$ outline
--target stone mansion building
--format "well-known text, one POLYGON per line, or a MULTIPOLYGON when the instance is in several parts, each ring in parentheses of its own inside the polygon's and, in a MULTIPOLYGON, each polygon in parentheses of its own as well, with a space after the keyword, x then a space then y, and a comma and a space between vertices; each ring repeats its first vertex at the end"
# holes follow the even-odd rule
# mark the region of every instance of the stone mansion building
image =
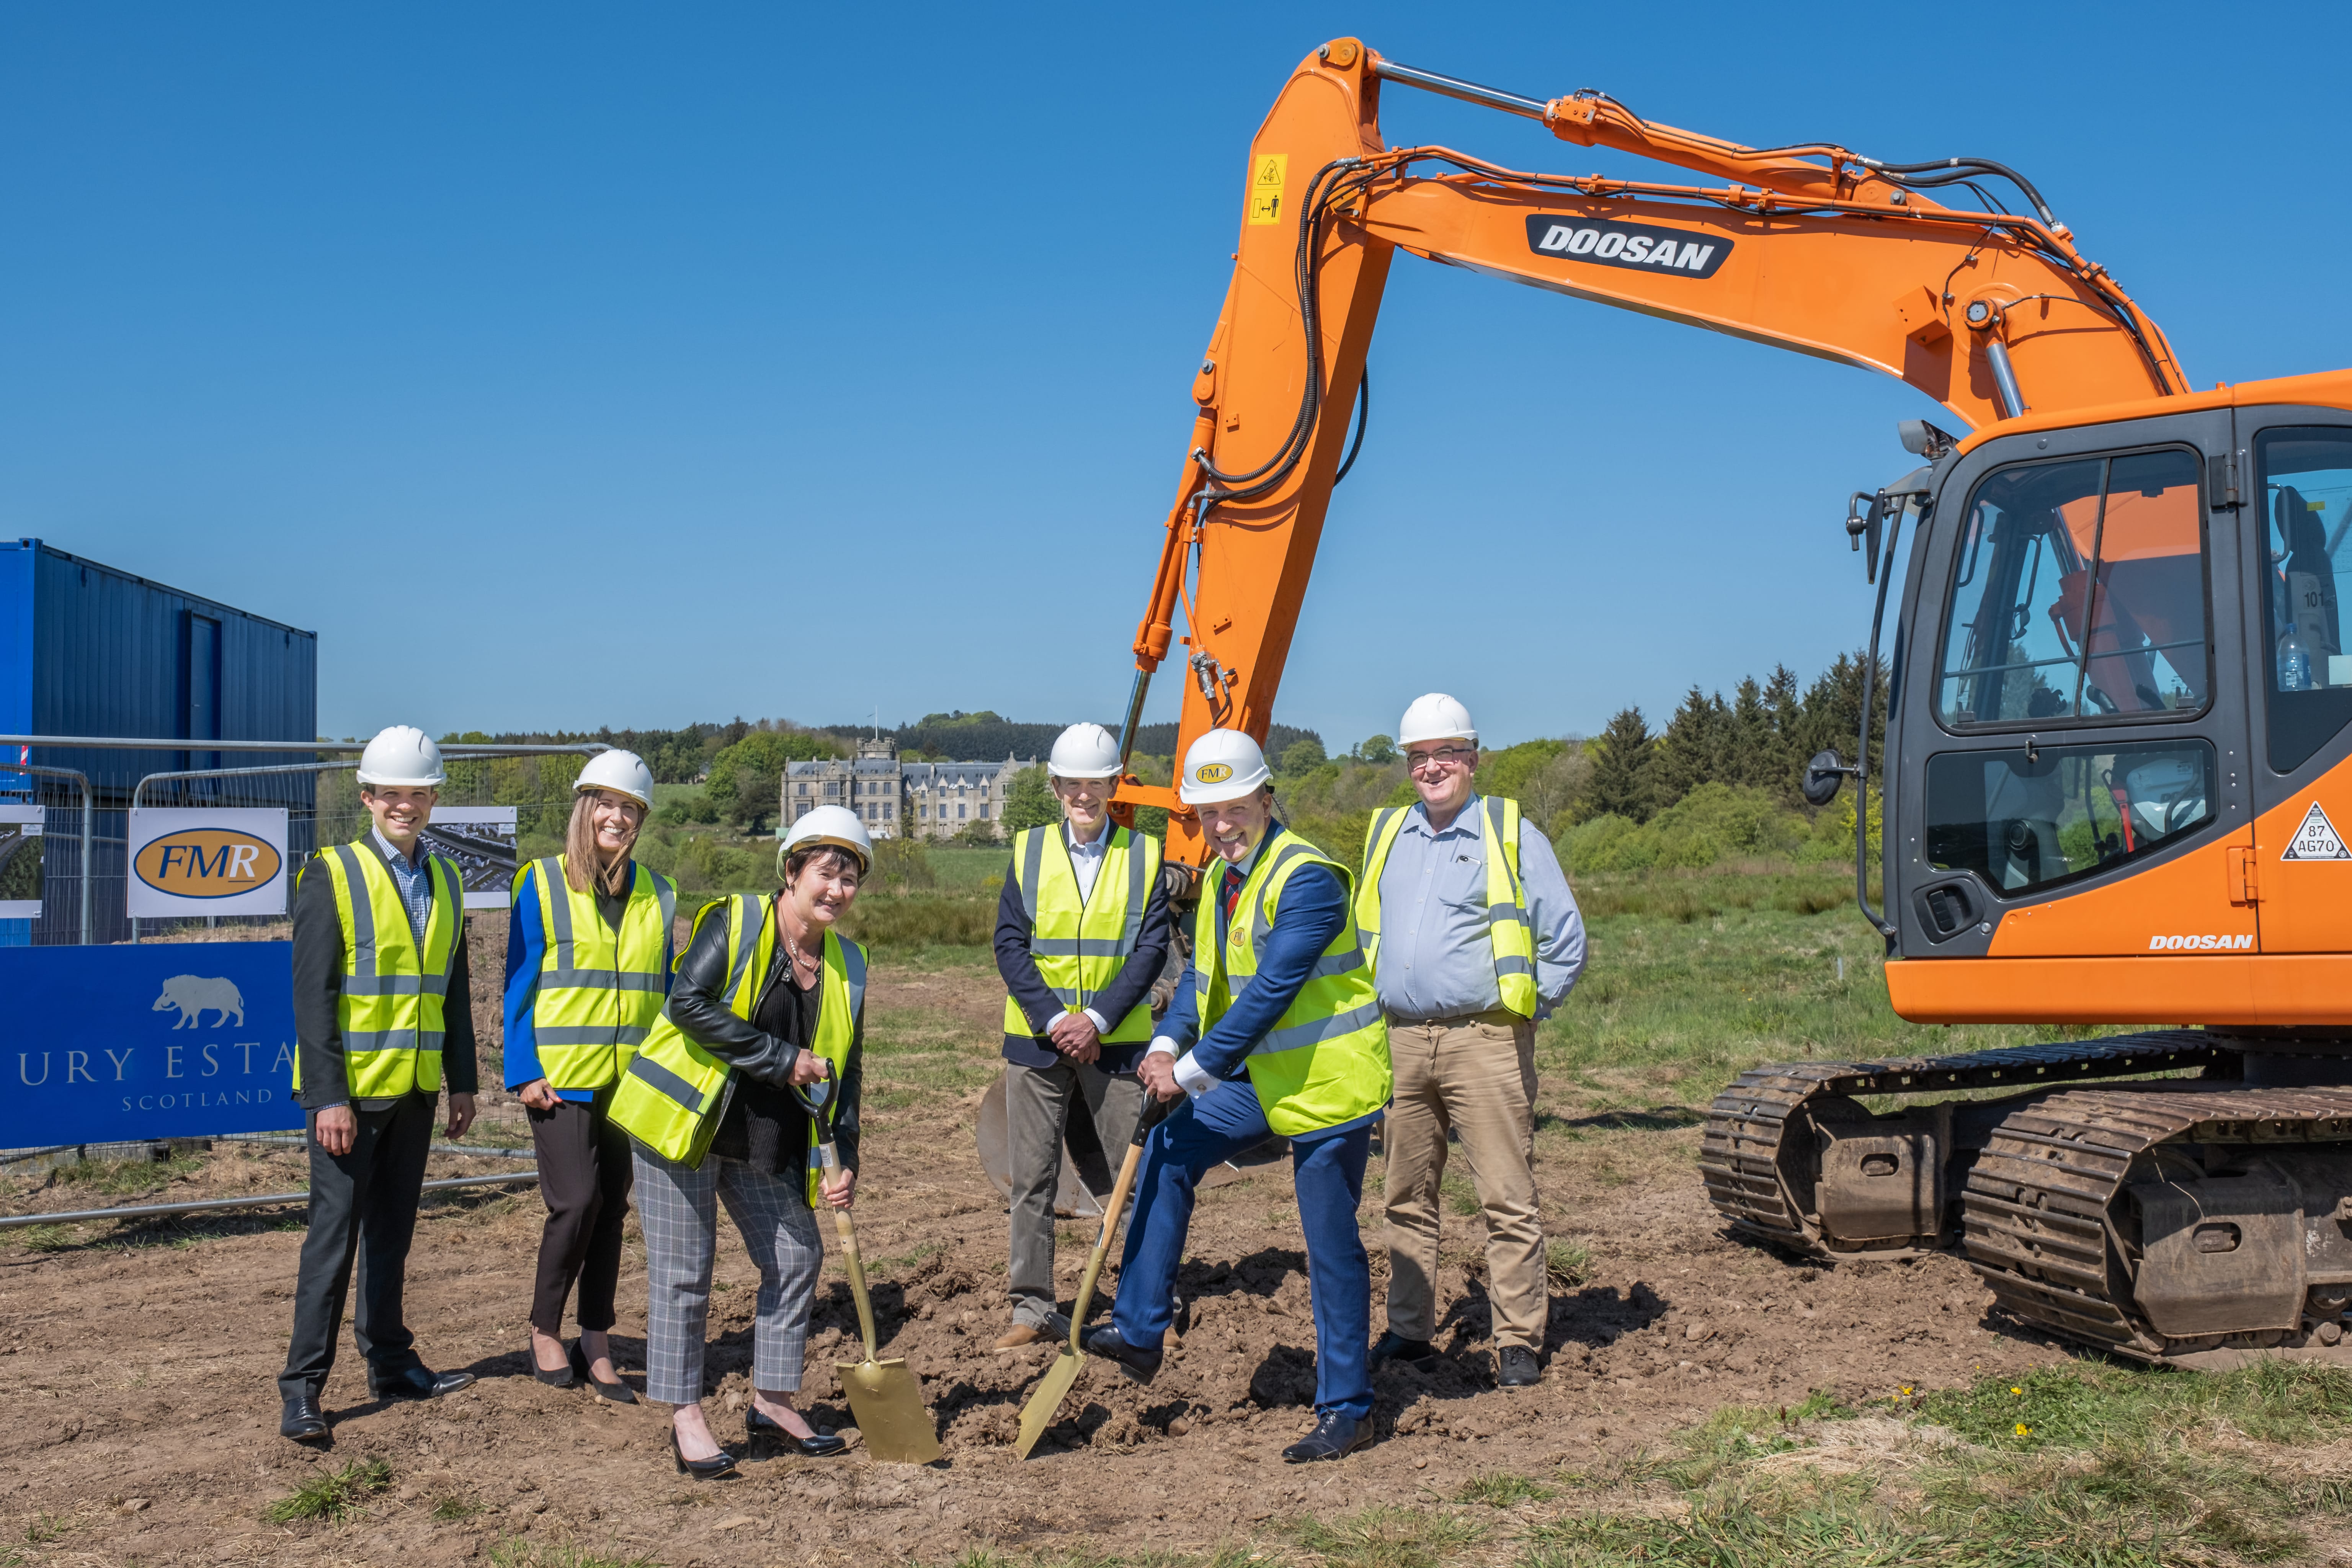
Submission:
POLYGON ((1001 823, 1013 773, 1036 761, 915 763, 898 760, 893 741, 877 738, 859 742, 856 758, 792 763, 782 779, 779 834, 812 807, 825 804, 846 805, 860 816, 873 837, 950 838, 975 823, 1001 823))

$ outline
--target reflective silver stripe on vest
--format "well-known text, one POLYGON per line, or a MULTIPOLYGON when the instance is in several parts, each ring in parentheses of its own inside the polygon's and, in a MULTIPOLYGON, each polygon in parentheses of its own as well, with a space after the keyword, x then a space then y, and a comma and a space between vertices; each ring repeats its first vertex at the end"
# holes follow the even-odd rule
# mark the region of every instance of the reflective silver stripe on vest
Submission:
MULTIPOLYGON (((1388 807, 1376 812, 1367 841, 1370 847, 1380 853, 1378 864, 1368 862, 1362 872, 1374 889, 1372 903, 1376 917, 1380 914, 1380 901, 1377 892, 1380 879, 1384 871, 1387 856, 1393 847, 1387 839, 1388 825, 1408 808, 1388 807)), ((1359 916, 1358 924, 1360 939, 1368 942, 1378 937, 1380 927, 1367 926, 1359 916)))
POLYGON ((1091 956, 1121 957, 1132 951, 1132 933, 1129 937, 1114 938, 1032 939, 1029 949, 1034 955, 1053 956, 1091 956))
MULTIPOLYGON (((1332 977, 1349 973, 1363 967, 1362 949, 1357 948, 1339 954, 1326 953, 1318 956, 1301 982, 1301 985, 1318 979, 1332 977)), ((1232 1000, 1237 1004, 1258 977, 1253 974, 1229 985, 1232 1000)))
MULTIPOLYGON (((369 888, 354 846, 344 844, 331 847, 345 869, 345 883, 353 919, 353 952, 348 956, 349 971, 344 977, 342 992, 351 996, 446 995, 449 974, 380 974, 377 937, 369 888)), ((415 942, 420 970, 424 963, 425 942, 419 936, 415 942)), ((450 963, 454 965, 457 942, 463 938, 453 937, 450 963)), ((427 857, 426 875, 430 878, 432 865, 439 857, 427 857)))
POLYGON ((548 1046, 578 1046, 593 1047, 617 1045, 640 1047, 650 1034, 648 1026, 535 1026, 533 1035, 537 1044, 548 1046))
MULTIPOLYGON (((1265 913, 1268 895, 1289 863, 1302 858, 1320 859, 1316 851, 1303 840, 1289 836, 1285 828, 1288 841, 1280 846, 1261 883, 1252 909, 1252 933, 1253 952, 1256 951, 1273 928, 1273 921, 1265 913)), ((1343 881, 1343 897, 1347 891, 1343 881)))
POLYGON ((1045 840, 1047 833, 1057 829, 1039 827, 1027 830, 1016 879, 1025 918, 1034 929, 1042 886, 1042 866, 1045 840))
MULTIPOLYGON (((572 961, 575 939, 569 900, 568 883, 556 858, 546 858, 533 863, 541 873, 551 913, 551 935, 556 955, 556 973, 569 974, 577 973, 572 961)), ((576 981, 558 981, 556 984, 578 984, 576 981)), ((550 983, 542 977, 541 984, 550 983)))
POLYGON ((844 960, 845 977, 849 994, 853 1024, 861 1012, 866 984, 867 966, 865 952, 859 945, 845 939, 839 939, 844 960))
POLYGON ((1313 1046, 1353 1033, 1379 1020, 1382 1015, 1376 1000, 1347 1013, 1269 1032, 1253 1049, 1251 1055, 1276 1053, 1313 1046))
POLYGON ((735 928, 738 934, 737 950, 721 1001, 730 1007, 741 990, 759 933, 759 922, 762 918, 759 899, 753 895, 740 895, 735 898, 735 928))
POLYGON ((592 970, 559 969, 543 972, 540 977, 541 989, 590 988, 644 993, 665 991, 664 974, 595 969, 592 970))
POLYGON ((342 1036, 344 1049, 350 1056, 389 1050, 439 1054, 443 1048, 444 1032, 396 1029, 379 1031, 351 1031, 342 1036))
POLYGON ((675 917, 676 891, 674 884, 665 880, 657 874, 639 865, 636 871, 639 876, 651 879, 660 908, 662 934, 666 952, 675 940, 675 917))
MULTIPOLYGON (((1505 852, 1503 842, 1507 802, 1498 797, 1486 796, 1483 803, 1489 826, 1487 837, 1487 853, 1502 857, 1500 863, 1515 894, 1522 896, 1520 879, 1514 872, 1510 855, 1505 852)), ((1528 917, 1523 906, 1515 902, 1488 906, 1489 925, 1507 920, 1527 924, 1528 917)))
POLYGON ((1126 829, 1114 827, 1113 847, 1118 847, 1118 837, 1123 836, 1128 839, 1123 848, 1129 866, 1129 890, 1120 950, 1122 953, 1131 952, 1139 939, 1139 932, 1148 899, 1146 863, 1149 857, 1144 844, 1126 829))
POLYGON ((1496 975, 1521 974, 1534 974, 1533 964, 1528 958, 1516 956, 1498 956, 1494 963, 1496 975))
POLYGON ((678 1105, 690 1115, 699 1113, 705 1097, 694 1086, 671 1070, 641 1053, 632 1056, 626 1070, 643 1081, 656 1092, 678 1105))

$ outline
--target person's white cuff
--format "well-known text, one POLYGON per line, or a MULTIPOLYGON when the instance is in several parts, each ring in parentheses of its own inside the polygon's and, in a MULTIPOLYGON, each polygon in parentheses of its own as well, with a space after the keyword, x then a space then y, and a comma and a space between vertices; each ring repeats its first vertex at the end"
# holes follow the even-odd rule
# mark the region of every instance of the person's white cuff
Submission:
POLYGON ((1180 1047, 1173 1038, 1164 1036, 1158 1036, 1150 1043, 1147 1054, 1176 1056, 1180 1054, 1180 1047))
POLYGON ((1194 1052, 1186 1052, 1174 1065, 1174 1076, 1179 1086, 1193 1098, 1197 1099, 1214 1086, 1217 1080, 1198 1065, 1194 1052))
POLYGON ((1091 1007, 1083 1008, 1084 1016, 1091 1021, 1098 1037, 1107 1036, 1110 1031, 1110 1025, 1100 1014, 1091 1007))

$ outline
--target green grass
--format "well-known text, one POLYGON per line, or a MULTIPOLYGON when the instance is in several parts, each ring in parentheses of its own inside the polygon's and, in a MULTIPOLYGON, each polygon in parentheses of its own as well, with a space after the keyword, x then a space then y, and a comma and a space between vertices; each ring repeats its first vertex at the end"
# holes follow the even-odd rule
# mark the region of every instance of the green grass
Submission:
POLYGON ((290 1494, 267 1506, 262 1516, 268 1522, 285 1523, 308 1520, 336 1523, 362 1510, 370 1498, 388 1487, 393 1478, 389 1465, 380 1459, 356 1461, 335 1471, 320 1471, 290 1494))
POLYGON ((80 1161, 56 1168, 53 1178, 57 1184, 77 1186, 94 1194, 108 1196, 139 1195, 155 1192, 182 1175, 192 1175, 201 1169, 204 1162, 196 1156, 184 1155, 166 1160, 80 1161))
POLYGON ((991 1082, 1002 1070, 1001 1037, 978 1036, 946 1011, 921 1007, 877 1006, 868 1012, 866 1024, 861 1110, 891 1110, 959 1098, 991 1082))
POLYGON ((1549 1240, 1545 1249, 1545 1266, 1548 1280, 1553 1289, 1570 1289, 1580 1283, 1590 1275, 1591 1259, 1589 1247, 1584 1243, 1563 1240, 1549 1240))
POLYGON ((505 1538, 490 1546, 486 1557, 492 1568, 660 1568, 656 1559, 644 1556, 625 1556, 595 1552, 572 1544, 539 1542, 521 1538, 505 1538))
POLYGON ((897 960, 904 950, 952 948, 986 950, 992 943, 997 907, 993 897, 923 892, 919 893, 861 895, 842 921, 845 932, 877 952, 897 960))
POLYGON ((1499 1473, 1476 1477, 1456 1490, 1454 1501, 1496 1508, 1509 1508, 1524 1502, 1547 1500, 1557 1495, 1556 1488, 1520 1476, 1499 1473))
POLYGON ((1460 1514, 1390 1506, 1375 1506, 1329 1523, 1309 1519, 1293 1527, 1292 1541, 1331 1568, 1440 1568, 1484 1539, 1488 1530, 1484 1521, 1460 1514))
POLYGON ((461 1522, 483 1512, 483 1505, 470 1497, 454 1493, 443 1495, 436 1500, 431 1510, 431 1517, 438 1522, 461 1522))

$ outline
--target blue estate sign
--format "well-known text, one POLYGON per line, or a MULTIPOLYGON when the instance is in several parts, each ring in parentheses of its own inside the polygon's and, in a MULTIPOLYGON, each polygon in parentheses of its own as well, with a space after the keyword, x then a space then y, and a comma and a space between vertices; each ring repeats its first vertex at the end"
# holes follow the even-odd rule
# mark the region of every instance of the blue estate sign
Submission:
POLYGON ((304 1115, 291 1099, 295 1034, 290 994, 290 942, 165 943, 0 949, 0 1148, 299 1130, 304 1115))

